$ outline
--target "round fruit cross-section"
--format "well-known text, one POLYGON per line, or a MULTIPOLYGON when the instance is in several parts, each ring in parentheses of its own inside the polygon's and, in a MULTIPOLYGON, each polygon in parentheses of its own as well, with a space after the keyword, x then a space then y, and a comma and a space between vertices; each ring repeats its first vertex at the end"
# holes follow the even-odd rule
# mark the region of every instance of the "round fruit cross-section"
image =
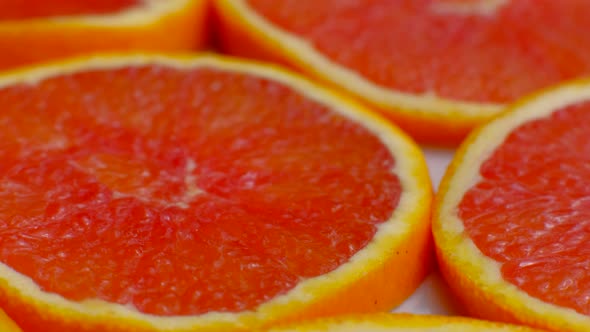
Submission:
POLYGON ((510 112, 477 131, 462 145, 443 180, 434 215, 434 232, 442 271, 457 294, 467 305, 467 309, 475 315, 487 318, 521 322, 558 331, 586 331, 590 330, 590 189, 590 81, 580 81, 554 88, 527 99, 513 106, 510 112))
POLYGON ((58 58, 104 51, 112 52, 133 51, 177 51, 202 48, 207 42, 205 25, 208 2, 204 0, 44 0, 0 0, 0 69, 22 66, 58 58))
POLYGON ((414 332, 419 331, 442 332, 542 332, 528 327, 498 323, 460 317, 400 314, 383 314, 335 317, 320 319, 289 326, 280 327, 269 330, 269 332, 387 332, 414 332))
POLYGON ((556 1, 552 0, 370 0, 363 1, 315 0, 221 0, 215 2, 220 22, 223 47, 232 53, 274 60, 285 63, 354 95, 392 119, 418 139, 432 143, 457 143, 474 127, 496 115, 503 105, 540 88, 568 79, 590 74, 590 20, 590 2, 585 0, 556 1))
POLYGON ((425 163, 419 150, 402 132, 350 101, 279 69, 215 57, 179 58, 152 56, 90 58, 22 71, 0 78, 0 121, 5 129, 0 134, 0 307, 27 330, 72 328, 79 325, 100 329, 218 330, 249 329, 270 323, 344 312, 387 310, 406 298, 422 280, 429 267, 429 215, 431 191, 425 163))

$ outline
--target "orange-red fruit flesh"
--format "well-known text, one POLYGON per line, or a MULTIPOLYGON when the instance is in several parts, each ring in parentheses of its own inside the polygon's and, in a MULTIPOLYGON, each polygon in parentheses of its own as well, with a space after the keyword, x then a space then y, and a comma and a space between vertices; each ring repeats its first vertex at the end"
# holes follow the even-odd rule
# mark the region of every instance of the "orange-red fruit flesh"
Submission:
POLYGON ((552 0, 513 0, 489 13, 475 13, 468 15, 459 11, 440 10, 446 2, 433 0, 367 0, 363 1, 317 0, 247 0, 249 6, 277 27, 305 39, 317 50, 332 61, 352 70, 380 86, 404 92, 421 94, 433 92, 442 97, 466 101, 500 103, 510 102, 531 92, 564 80, 590 73, 590 34, 586 33, 590 26, 587 19, 590 14, 590 2, 583 0, 556 1, 552 0))
POLYGON ((20 84, 0 89, 0 122, 4 125, 0 137, 0 261, 32 279, 45 291, 59 294, 70 300, 98 299, 133 306, 141 312, 159 315, 194 315, 212 311, 235 312, 250 309, 292 289, 302 279, 321 275, 343 264, 371 240, 379 224, 388 219, 398 204, 401 189, 398 178, 392 173, 395 161, 381 141, 361 126, 281 84, 257 77, 205 68, 179 70, 153 65, 105 71, 94 70, 50 78, 34 84, 20 84))
POLYGON ((582 314, 590 315, 590 191, 590 102, 583 102, 554 112, 550 117, 532 121, 521 126, 509 135, 506 140, 480 168, 481 178, 465 195, 459 206, 459 214, 471 239, 482 252, 502 264, 501 272, 505 279, 534 297, 553 304, 573 309, 582 314))

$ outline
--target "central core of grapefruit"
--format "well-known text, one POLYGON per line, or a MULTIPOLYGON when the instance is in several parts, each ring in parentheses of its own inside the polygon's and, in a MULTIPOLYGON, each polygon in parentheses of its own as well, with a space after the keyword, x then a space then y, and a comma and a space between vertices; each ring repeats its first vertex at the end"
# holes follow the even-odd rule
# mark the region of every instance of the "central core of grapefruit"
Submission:
POLYGON ((532 296, 547 302, 572 309, 590 316, 590 202, 590 102, 583 102, 554 112, 550 117, 529 122, 515 130, 482 166, 480 172, 482 178, 465 195, 459 207, 459 214, 471 239, 484 254, 502 264, 501 270, 503 278, 532 296))
POLYGON ((177 206, 186 209, 195 196, 203 192, 197 185, 194 173, 196 165, 193 159, 180 160, 178 165, 174 164, 169 168, 164 165, 147 160, 134 160, 133 156, 102 154, 94 154, 81 160, 71 162, 82 170, 97 178, 100 183, 104 184, 112 191, 115 198, 132 197, 147 203, 159 203, 165 206, 177 206))
POLYGON ((160 315, 190 315, 214 311, 233 312, 248 310, 294 288, 300 281, 333 271, 370 242, 380 224, 390 218, 398 203, 401 189, 398 177, 392 171, 396 161, 380 139, 357 123, 281 83, 249 74, 230 72, 204 66, 181 69, 151 64, 108 70, 91 70, 46 78, 34 84, 18 84, 0 88, 0 122, 5 130, 0 131, 0 254, 0 262, 31 278, 41 289, 75 301, 98 299, 133 307, 141 312, 160 315))
POLYGON ((107 14, 121 11, 145 2, 141 0, 0 0, 0 20, 19 20, 46 17, 69 16, 100 14, 107 14))

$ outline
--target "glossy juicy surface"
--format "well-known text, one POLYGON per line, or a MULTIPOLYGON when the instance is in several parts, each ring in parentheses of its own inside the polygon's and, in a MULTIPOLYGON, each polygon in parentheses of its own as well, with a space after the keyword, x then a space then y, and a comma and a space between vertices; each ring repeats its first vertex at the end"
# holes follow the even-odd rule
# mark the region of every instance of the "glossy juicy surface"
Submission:
POLYGON ((499 4, 486 10, 465 10, 466 6, 481 7, 482 0, 299 0, 247 0, 248 4, 258 13, 277 27, 303 38, 329 59, 354 71, 380 86, 404 92, 434 94, 448 98, 468 101, 505 103, 536 90, 563 80, 590 74, 590 12, 590 2, 586 0, 557 1, 553 0, 485 0, 499 4))
POLYGON ((394 159, 378 138, 354 122, 282 84, 253 76, 207 68, 180 70, 156 65, 108 70, 98 70, 45 79, 37 84, 22 84, 0 88, 0 124, 0 210, 0 261, 34 280, 45 291, 58 293, 71 300, 98 299, 134 306, 142 312, 163 315, 186 315, 217 311, 231 312, 250 309, 289 290, 302 280, 332 271, 371 241, 378 225, 389 218, 398 203, 401 188, 397 176, 392 173, 394 159))
POLYGON ((549 117, 528 123, 516 129, 482 166, 480 170, 482 178, 464 197, 460 205, 460 216, 470 237, 484 254, 501 263, 504 278, 533 296, 547 302, 571 308, 583 314, 590 314, 590 196, 590 101, 556 111, 549 117))

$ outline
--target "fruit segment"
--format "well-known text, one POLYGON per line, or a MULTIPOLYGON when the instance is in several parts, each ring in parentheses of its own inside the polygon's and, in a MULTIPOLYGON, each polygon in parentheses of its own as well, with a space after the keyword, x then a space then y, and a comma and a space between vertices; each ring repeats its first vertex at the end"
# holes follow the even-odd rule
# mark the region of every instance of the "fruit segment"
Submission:
POLYGON ((516 104, 505 114, 474 132, 459 149, 441 184, 438 201, 434 211, 433 228, 441 269, 450 285, 471 314, 490 319, 518 322, 557 331, 587 331, 590 326, 590 278, 588 235, 590 210, 588 178, 590 174, 588 167, 590 150, 589 139, 590 84, 586 79, 553 87, 516 104))
POLYGON ((325 274, 345 262, 372 239, 379 224, 389 219, 399 200, 401 190, 398 178, 391 171, 396 163, 381 141, 362 127, 276 82, 207 68, 185 71, 157 66, 142 66, 114 71, 92 71, 47 79, 35 85, 21 85, 0 89, 0 102, 10 106, 0 116, 0 121, 13 127, 0 135, 3 164, 0 170, 0 237, 0 260, 31 278, 46 291, 54 292, 76 301, 93 298, 130 305, 145 313, 164 315, 187 315, 215 311, 237 311, 250 309, 293 288, 299 280, 325 274))
POLYGON ((590 37, 585 31, 589 29, 590 2, 583 0, 560 1, 546 0, 488 0, 468 1, 446 0, 410 0, 324 1, 222 0, 215 3, 221 19, 221 40, 225 50, 235 54, 271 60, 286 64, 355 96, 387 116, 419 140, 437 144, 458 144, 471 129, 497 115, 504 105, 541 88, 590 73, 590 37))
POLYGON ((430 259, 429 212, 431 196, 426 166, 418 148, 396 128, 353 103, 280 69, 214 57, 183 58, 131 57, 96 57, 33 69, 0 79, 0 121, 6 129, 0 132, 0 254, 0 303, 24 329, 35 330, 47 323, 57 330, 83 323, 98 330, 143 329, 141 323, 164 330, 173 325, 180 330, 226 330, 266 326, 268 321, 300 319, 342 312, 389 310, 412 292, 428 272, 430 259), (45 305, 57 309, 46 314, 45 305))
POLYGON ((587 180, 590 176, 590 146, 589 141, 590 103, 583 102, 556 111, 551 116, 524 124, 513 131, 480 168, 481 179, 466 193, 459 207, 459 216, 463 221, 468 235, 485 255, 502 264, 502 274, 505 279, 534 297, 553 304, 573 309, 585 315, 590 315, 590 263, 587 258, 590 253, 588 232, 590 228, 590 187, 587 180))
POLYGON ((205 0, 87 0, 0 0, 0 66, 0 70, 8 69, 52 61, 58 59, 101 52, 176 52, 204 49, 208 42, 208 29, 206 25, 209 1, 205 0))

